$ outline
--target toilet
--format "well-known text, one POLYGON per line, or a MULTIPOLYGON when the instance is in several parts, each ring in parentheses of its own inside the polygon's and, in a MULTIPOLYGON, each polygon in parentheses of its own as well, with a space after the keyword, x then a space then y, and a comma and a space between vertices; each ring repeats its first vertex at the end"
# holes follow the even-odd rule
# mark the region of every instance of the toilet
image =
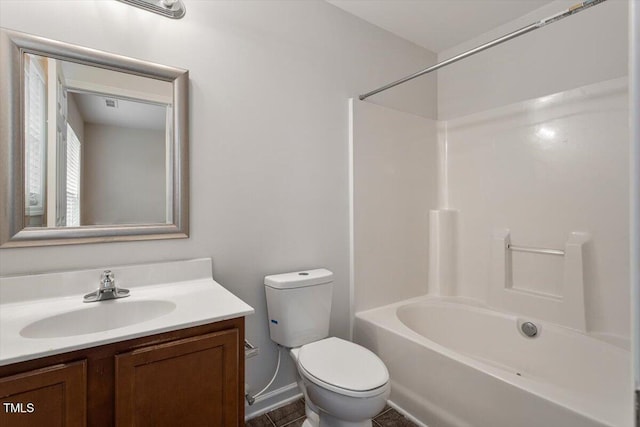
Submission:
POLYGON ((333 273, 325 269, 311 270, 266 276, 264 280, 268 312, 271 339, 288 350, 297 367, 298 384, 305 397, 306 412, 307 418, 302 427, 372 427, 371 419, 383 409, 390 393, 389 375, 386 366, 373 352, 357 344, 335 337, 328 337, 333 283, 333 273))

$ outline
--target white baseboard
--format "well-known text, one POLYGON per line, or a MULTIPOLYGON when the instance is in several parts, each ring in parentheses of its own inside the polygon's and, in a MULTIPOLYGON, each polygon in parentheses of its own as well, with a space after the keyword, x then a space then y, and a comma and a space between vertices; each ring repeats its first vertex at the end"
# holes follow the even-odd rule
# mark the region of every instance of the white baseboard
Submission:
POLYGON ((389 400, 387 403, 398 412, 420 427, 428 427, 428 426, 416 418, 397 404, 389 400))
POLYGON ((279 407, 284 406, 302 397, 302 395, 296 383, 293 383, 266 393, 256 398, 254 404, 250 406, 245 402, 245 421, 259 416, 279 407))

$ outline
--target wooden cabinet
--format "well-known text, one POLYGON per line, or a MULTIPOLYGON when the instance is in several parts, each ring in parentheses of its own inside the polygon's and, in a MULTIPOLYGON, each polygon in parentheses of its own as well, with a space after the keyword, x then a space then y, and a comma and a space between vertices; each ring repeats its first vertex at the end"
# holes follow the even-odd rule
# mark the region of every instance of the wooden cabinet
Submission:
POLYGON ((116 356, 116 426, 126 426, 173 427, 177 425, 184 426, 236 426, 239 401, 236 395, 239 387, 237 374, 238 367, 237 330, 229 330, 185 339, 148 347, 116 356))
POLYGON ((231 427, 244 425, 244 317, 96 347, 0 367, 0 425, 4 427, 25 426, 31 427, 76 426, 104 427, 155 426, 231 427), (5 407, 4 403, 24 403, 20 406, 5 407), (29 413, 28 402, 34 403, 34 411, 29 413), (21 408, 23 413, 8 413, 21 408))
POLYGON ((75 427, 86 426, 86 361, 79 361, 68 364, 61 364, 17 374, 0 379, 0 399, 2 403, 0 410, 0 424, 4 427, 62 426, 75 427))

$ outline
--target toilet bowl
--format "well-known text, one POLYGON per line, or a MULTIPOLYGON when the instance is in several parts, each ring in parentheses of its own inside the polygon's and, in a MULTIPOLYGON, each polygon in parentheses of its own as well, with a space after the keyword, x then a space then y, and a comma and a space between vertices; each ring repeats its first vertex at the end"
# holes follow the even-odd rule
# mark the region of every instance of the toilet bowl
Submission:
POLYGON ((371 419, 383 409, 390 392, 388 372, 382 361, 373 353, 361 346, 335 337, 331 337, 297 348, 291 349, 290 353, 296 364, 306 402, 308 402, 306 427, 368 427, 372 425, 371 419))
POLYGON ((298 384, 304 394, 307 418, 303 427, 371 427, 373 417, 383 409, 390 392, 389 373, 383 362, 371 351, 357 344, 335 337, 329 337, 329 329, 333 281, 333 273, 325 269, 312 270, 274 275, 265 277, 265 287, 271 339, 289 350, 297 368, 298 384))

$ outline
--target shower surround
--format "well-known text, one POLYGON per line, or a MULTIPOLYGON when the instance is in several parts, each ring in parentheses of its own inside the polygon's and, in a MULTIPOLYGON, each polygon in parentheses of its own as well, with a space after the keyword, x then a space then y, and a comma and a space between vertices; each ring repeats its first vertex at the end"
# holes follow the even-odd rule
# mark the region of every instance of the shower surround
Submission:
POLYGON ((617 78, 440 122, 408 116, 406 121, 399 120, 397 111, 388 111, 385 120, 382 107, 353 101, 354 263, 354 340, 378 353, 389 367, 392 384, 391 402, 430 427, 561 425, 569 427, 631 427, 628 260, 628 79, 617 78), (426 158, 420 169, 424 177, 437 177, 437 188, 418 186, 416 179, 411 195, 388 186, 400 175, 411 178, 417 147, 405 144, 406 128, 393 136, 362 130, 402 125, 424 130, 423 150, 437 150, 437 160, 426 158), (387 186, 377 186, 377 199, 357 190, 370 181, 371 154, 358 156, 373 146, 395 147, 395 154, 376 165, 382 180, 388 174, 387 186), (418 201, 432 209, 410 212, 415 233, 408 232, 399 212, 414 208, 418 201), (528 338, 518 330, 523 321, 533 321, 539 328, 538 337, 528 338), (389 243, 360 253, 357 248, 395 232, 389 243), (507 251, 507 245, 552 249, 552 254, 507 251), (397 261, 408 247, 423 248, 421 259, 397 261), (387 212, 373 209, 384 201, 387 212), (411 287, 402 283, 410 275, 411 287), (369 274, 374 265, 378 275, 369 274), (549 307, 565 307, 554 312, 549 307))
MULTIPOLYGON (((491 296, 501 278, 493 269, 492 263, 497 255, 492 245, 498 231, 509 230, 511 244, 564 250, 572 233, 583 233, 589 236, 583 250, 583 301, 573 301, 584 305, 586 330, 613 342, 622 343, 629 339, 629 278, 628 240, 629 206, 628 162, 629 148, 628 126, 629 116, 627 78, 621 78, 602 82, 449 120, 446 127, 447 165, 446 163, 448 205, 458 210, 457 273, 456 294, 497 304, 491 296)), ((512 252, 506 281, 511 291, 526 295, 538 295, 553 300, 566 300, 570 290, 563 276, 567 256, 512 252)), ((551 321, 546 311, 530 311, 525 314, 551 321)), ((559 319, 554 322, 581 329, 580 325, 559 319)), ((520 306, 512 305, 503 308, 522 313, 520 306)))

